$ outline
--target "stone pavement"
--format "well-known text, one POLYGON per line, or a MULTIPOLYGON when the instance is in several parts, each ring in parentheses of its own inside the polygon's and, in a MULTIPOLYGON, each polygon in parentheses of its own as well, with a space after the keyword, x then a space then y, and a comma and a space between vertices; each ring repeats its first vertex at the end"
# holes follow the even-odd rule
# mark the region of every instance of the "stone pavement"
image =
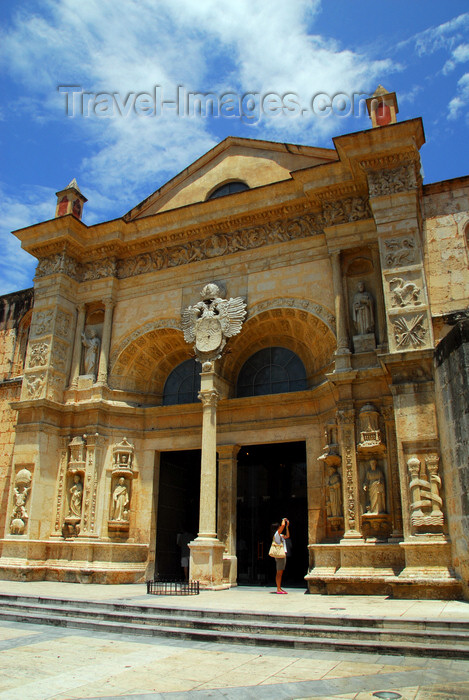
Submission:
MULTIPOLYGON (((369 654, 278 649, 146 637, 0 621, 0 700, 61 700, 100 698, 104 700, 131 698, 135 700, 225 698, 229 700, 313 698, 317 699, 348 698, 375 700, 377 692, 391 692, 407 700, 435 700, 469 698, 469 661, 369 654)), ((0 592, 39 595, 77 600, 103 600, 173 607, 188 608, 346 616, 395 617, 414 619, 469 620, 469 603, 459 601, 394 600, 381 596, 321 596, 305 595, 303 590, 290 589, 288 596, 277 596, 268 588, 235 588, 224 591, 203 591, 198 597, 148 596, 143 584, 112 586, 85 585, 48 582, 21 582, 0 581, 0 592)))

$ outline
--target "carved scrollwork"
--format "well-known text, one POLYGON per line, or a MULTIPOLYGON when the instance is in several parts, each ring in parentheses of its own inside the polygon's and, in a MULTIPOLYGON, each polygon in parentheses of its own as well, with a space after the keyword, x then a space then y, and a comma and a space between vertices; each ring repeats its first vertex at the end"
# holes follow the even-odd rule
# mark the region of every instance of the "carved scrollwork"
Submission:
POLYGON ((204 407, 212 407, 212 406, 216 407, 218 403, 219 397, 219 392, 213 388, 212 390, 204 391, 199 392, 198 398, 202 403, 204 407))
POLYGON ((37 343, 32 343, 30 346, 30 350, 28 366, 29 367, 45 366, 48 361, 49 348, 50 346, 48 342, 39 342, 37 343))
POLYGON ((373 218, 367 197, 351 197, 324 203, 323 216, 323 223, 326 227, 369 218, 373 218))
POLYGON ((52 274, 63 273, 74 279, 79 280, 81 276, 81 267, 79 263, 64 252, 59 253, 40 259, 36 269, 36 277, 39 278, 52 274))
POLYGON ((418 184, 414 163, 404 163, 395 168, 387 170, 374 171, 368 172, 368 180, 370 197, 386 195, 402 192, 417 188, 418 184))

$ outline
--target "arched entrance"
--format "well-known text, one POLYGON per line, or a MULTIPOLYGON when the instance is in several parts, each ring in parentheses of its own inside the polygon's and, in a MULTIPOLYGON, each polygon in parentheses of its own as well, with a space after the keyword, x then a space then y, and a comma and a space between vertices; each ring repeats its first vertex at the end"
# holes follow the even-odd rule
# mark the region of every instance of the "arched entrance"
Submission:
POLYGON ((271 524, 279 521, 283 517, 288 517, 291 523, 291 537, 292 551, 287 560, 287 567, 284 576, 284 585, 306 587, 304 580, 308 564, 307 535, 306 447, 304 441, 261 445, 243 446, 238 455, 237 514, 237 539, 238 585, 272 585, 275 573, 275 563, 268 555, 271 539, 271 524))

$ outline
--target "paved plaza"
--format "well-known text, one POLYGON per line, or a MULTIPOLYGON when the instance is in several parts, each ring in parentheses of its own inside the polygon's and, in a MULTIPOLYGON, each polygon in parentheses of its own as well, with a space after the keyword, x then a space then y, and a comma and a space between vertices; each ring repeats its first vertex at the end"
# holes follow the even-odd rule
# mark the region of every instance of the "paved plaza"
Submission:
MULTIPOLYGON (((130 698, 140 700, 207 698, 248 699, 339 698, 374 699, 376 691, 396 693, 406 700, 469 698, 469 661, 403 656, 281 649, 201 642, 111 633, 2 621, 0 627, 0 700, 53 700, 130 698)), ((302 590, 291 589, 288 596, 277 596, 268 588, 235 588, 224 591, 203 591, 199 596, 183 597, 147 596, 145 585, 98 586, 47 582, 23 583, 1 581, 1 592, 79 600, 108 601, 195 609, 268 612, 346 616, 385 617, 427 620, 469 620, 469 605, 461 601, 394 600, 379 596, 306 596, 302 590)))

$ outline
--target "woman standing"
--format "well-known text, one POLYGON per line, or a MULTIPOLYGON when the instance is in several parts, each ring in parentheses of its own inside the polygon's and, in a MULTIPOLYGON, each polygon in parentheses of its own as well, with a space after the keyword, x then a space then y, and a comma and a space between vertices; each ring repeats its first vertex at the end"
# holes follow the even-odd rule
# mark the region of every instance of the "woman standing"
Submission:
POLYGON ((283 518, 281 524, 277 523, 272 525, 273 537, 274 541, 278 544, 283 544, 285 556, 282 558, 276 558, 276 578, 277 594, 286 594, 288 593, 281 588, 281 582, 284 569, 285 571, 287 549, 285 540, 290 537, 289 530, 289 521, 287 518, 283 518), (285 534, 281 534, 284 532, 285 530, 285 534))

